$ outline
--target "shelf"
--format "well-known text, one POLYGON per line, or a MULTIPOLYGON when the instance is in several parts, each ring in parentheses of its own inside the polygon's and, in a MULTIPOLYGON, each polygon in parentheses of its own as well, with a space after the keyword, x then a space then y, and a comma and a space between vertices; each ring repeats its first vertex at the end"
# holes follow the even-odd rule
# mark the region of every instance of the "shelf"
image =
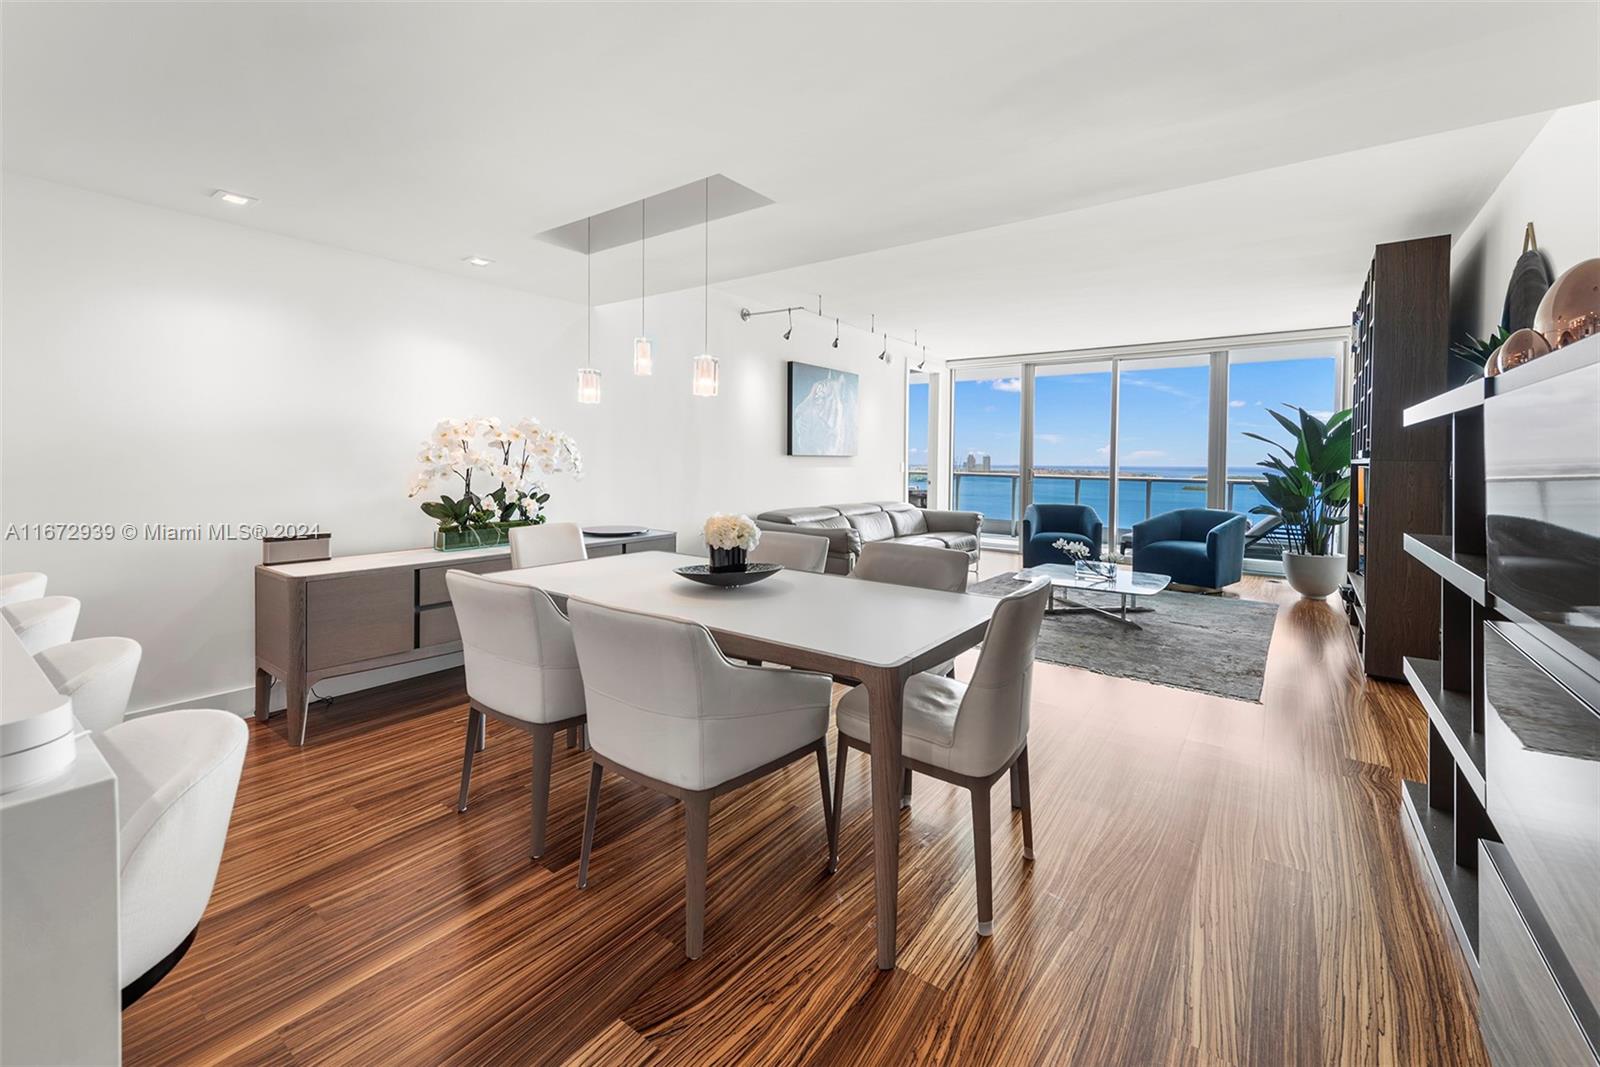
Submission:
POLYGON ((1403 544, 1406 552, 1417 559, 1447 582, 1481 606, 1488 606, 1486 579, 1486 559, 1483 555, 1458 554, 1453 551, 1453 538, 1449 535, 1421 534, 1403 534, 1403 544))
POLYGON ((1493 395, 1495 378, 1483 378, 1463 384, 1427 400, 1405 408, 1402 414, 1403 424, 1408 427, 1480 407, 1488 396, 1493 395))
POLYGON ((1365 575, 1358 571, 1351 571, 1347 573, 1347 578, 1357 600, 1364 608, 1365 602, 1365 575))
POLYGON ((1469 694, 1443 689, 1440 661, 1407 656, 1403 662, 1404 674, 1451 753, 1458 767, 1482 805, 1486 805, 1484 735, 1473 731, 1471 699, 1469 694))
POLYGON ((1454 829, 1452 814, 1429 807, 1426 784, 1401 780, 1402 817, 1416 842, 1428 876, 1441 900, 1452 928, 1477 978, 1478 938, 1478 888, 1476 871, 1456 864, 1453 857, 1454 829))

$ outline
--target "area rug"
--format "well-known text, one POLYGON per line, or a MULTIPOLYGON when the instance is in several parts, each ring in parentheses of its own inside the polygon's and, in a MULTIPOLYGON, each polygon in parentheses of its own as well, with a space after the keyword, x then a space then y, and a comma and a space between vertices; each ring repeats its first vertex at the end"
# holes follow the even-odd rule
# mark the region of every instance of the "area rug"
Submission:
MULTIPOLYGON (((1168 590, 1136 602, 1154 610, 1130 616, 1143 628, 1133 629, 1089 613, 1047 615, 1043 621, 1035 658, 1054 664, 1078 667, 1099 673, 1260 703, 1265 667, 1277 610, 1275 605, 1229 597, 1168 590)), ((1120 603, 1116 596, 1076 590, 1057 591, 1058 600, 1114 608, 1120 603)), ((1024 584, 1005 574, 972 586, 969 592, 1003 597, 1024 584)))

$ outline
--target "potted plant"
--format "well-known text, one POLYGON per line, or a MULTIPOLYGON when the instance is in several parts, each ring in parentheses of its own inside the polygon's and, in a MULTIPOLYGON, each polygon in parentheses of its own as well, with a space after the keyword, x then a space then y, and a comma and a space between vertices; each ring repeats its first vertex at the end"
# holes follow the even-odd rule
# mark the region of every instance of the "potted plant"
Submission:
POLYGON ((707 519, 704 525, 704 534, 710 553, 710 572, 717 573, 742 572, 747 569, 747 552, 760 542, 760 530, 748 516, 717 513, 707 519))
POLYGON ((1272 409, 1268 412, 1292 435, 1291 448, 1255 433, 1245 433, 1283 452, 1258 463, 1266 470, 1259 490, 1269 503, 1252 508, 1252 513, 1279 517, 1291 545, 1281 553, 1287 581, 1301 596, 1322 598, 1340 589, 1346 572, 1345 555, 1335 552, 1338 528, 1345 523, 1350 496, 1351 413, 1347 408, 1324 421, 1297 406, 1298 421, 1272 409))
POLYGON ((461 483, 459 497, 443 494, 420 505, 422 511, 437 522, 433 547, 442 551, 506 544, 510 528, 545 522, 544 507, 551 497, 542 479, 562 472, 582 477, 582 458, 570 435, 542 427, 537 420, 529 417, 509 426, 495 417, 441 420, 418 455, 419 466, 407 495, 414 498, 442 480, 461 483))

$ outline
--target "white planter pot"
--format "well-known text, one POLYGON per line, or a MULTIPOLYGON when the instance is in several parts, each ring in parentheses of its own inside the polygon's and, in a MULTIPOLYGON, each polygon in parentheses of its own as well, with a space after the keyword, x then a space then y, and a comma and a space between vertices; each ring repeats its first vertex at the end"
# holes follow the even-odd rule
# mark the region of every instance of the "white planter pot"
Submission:
POLYGON ((1342 586, 1346 573, 1346 555, 1302 555, 1284 551, 1282 557, 1286 579, 1292 588, 1303 596, 1311 598, 1324 598, 1334 593, 1342 586))

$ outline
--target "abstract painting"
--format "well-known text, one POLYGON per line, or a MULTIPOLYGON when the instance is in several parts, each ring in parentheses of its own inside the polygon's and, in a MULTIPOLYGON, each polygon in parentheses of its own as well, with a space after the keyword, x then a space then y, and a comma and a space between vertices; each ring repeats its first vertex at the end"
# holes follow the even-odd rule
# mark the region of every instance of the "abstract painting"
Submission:
POLYGON ((789 419, 788 454, 794 456, 854 456, 857 451, 857 419, 859 379, 857 374, 791 361, 788 365, 788 389, 789 419))

